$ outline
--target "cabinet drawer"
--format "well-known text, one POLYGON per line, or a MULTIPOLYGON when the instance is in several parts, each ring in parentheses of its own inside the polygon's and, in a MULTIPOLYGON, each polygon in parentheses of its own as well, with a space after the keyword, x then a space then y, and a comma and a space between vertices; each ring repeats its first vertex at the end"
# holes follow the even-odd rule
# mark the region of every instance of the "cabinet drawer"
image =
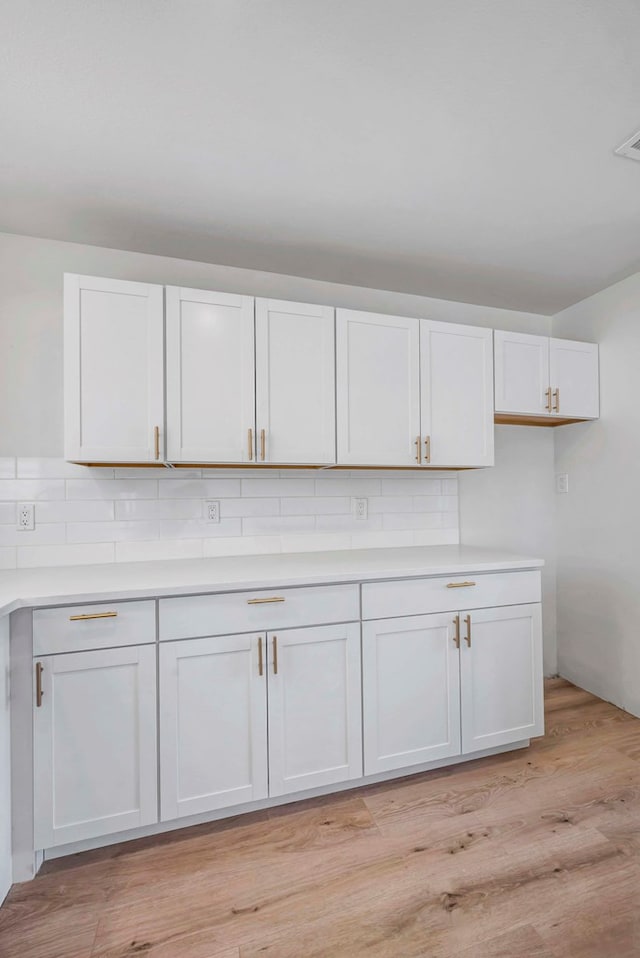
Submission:
POLYGON ((159 601, 159 633, 161 641, 184 638, 298 627, 300 626, 353 621, 359 619, 359 606, 358 587, 353 585, 310 588, 284 589, 239 593, 170 598, 159 601))
POLYGON ((154 643, 156 638, 155 605, 154 600, 147 600, 35 610, 33 614, 33 634, 34 656, 67 652, 100 649, 141 644, 154 643))
POLYGON ((362 585, 362 617, 367 620, 410 615, 415 615, 516 604, 541 602, 541 581, 539 571, 518 572, 474 574, 369 583, 362 585))

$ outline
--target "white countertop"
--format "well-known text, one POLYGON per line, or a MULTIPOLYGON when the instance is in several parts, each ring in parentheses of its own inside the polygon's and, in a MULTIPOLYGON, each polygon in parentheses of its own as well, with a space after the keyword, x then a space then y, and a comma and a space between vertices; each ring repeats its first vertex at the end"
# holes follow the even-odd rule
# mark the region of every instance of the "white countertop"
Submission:
POLYGON ((517 556, 505 552, 461 545, 377 549, 155 561, 15 570, 0 573, 0 616, 20 608, 159 596, 345 582, 354 582, 431 575, 448 575, 539 568, 545 564, 541 559, 517 556))

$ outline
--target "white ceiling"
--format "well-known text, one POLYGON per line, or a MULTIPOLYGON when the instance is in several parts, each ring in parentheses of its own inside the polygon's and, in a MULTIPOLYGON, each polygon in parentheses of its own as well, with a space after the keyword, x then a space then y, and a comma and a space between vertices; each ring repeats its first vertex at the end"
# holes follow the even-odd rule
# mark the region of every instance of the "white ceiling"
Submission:
POLYGON ((614 156, 613 149, 640 127, 640 2, 634 0, 73 0, 0 0, 0 230, 50 237, 480 303, 551 313, 640 268, 640 163, 614 156))

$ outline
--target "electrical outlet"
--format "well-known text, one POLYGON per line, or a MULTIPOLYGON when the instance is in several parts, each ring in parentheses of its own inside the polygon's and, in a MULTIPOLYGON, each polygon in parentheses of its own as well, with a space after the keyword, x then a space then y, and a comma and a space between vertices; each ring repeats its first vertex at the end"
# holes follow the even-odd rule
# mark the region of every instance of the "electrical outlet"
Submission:
POLYGON ((352 513, 354 518, 358 520, 366 520, 368 517, 368 498, 352 498, 352 513))
POLYGON ((32 503, 18 503, 17 508, 17 529, 20 531, 33 531, 35 528, 35 505, 32 503))
POLYGON ((568 493, 569 489, 569 479, 568 474, 556 474, 556 492, 562 494, 568 493))
POLYGON ((213 523, 220 523, 220 501, 206 501, 206 517, 208 522, 213 523))

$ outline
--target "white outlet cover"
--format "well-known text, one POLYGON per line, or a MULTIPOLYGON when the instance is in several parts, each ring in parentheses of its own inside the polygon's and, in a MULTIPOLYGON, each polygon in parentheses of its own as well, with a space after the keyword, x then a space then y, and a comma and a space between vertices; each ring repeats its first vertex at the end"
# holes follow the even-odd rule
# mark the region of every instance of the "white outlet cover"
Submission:
POLYGON ((208 522, 213 523, 220 523, 220 501, 206 501, 205 509, 206 509, 205 515, 208 522))
POLYGON ((560 494, 564 494, 568 493, 569 489, 569 479, 568 474, 564 473, 565 474, 556 474, 556 492, 560 494))

